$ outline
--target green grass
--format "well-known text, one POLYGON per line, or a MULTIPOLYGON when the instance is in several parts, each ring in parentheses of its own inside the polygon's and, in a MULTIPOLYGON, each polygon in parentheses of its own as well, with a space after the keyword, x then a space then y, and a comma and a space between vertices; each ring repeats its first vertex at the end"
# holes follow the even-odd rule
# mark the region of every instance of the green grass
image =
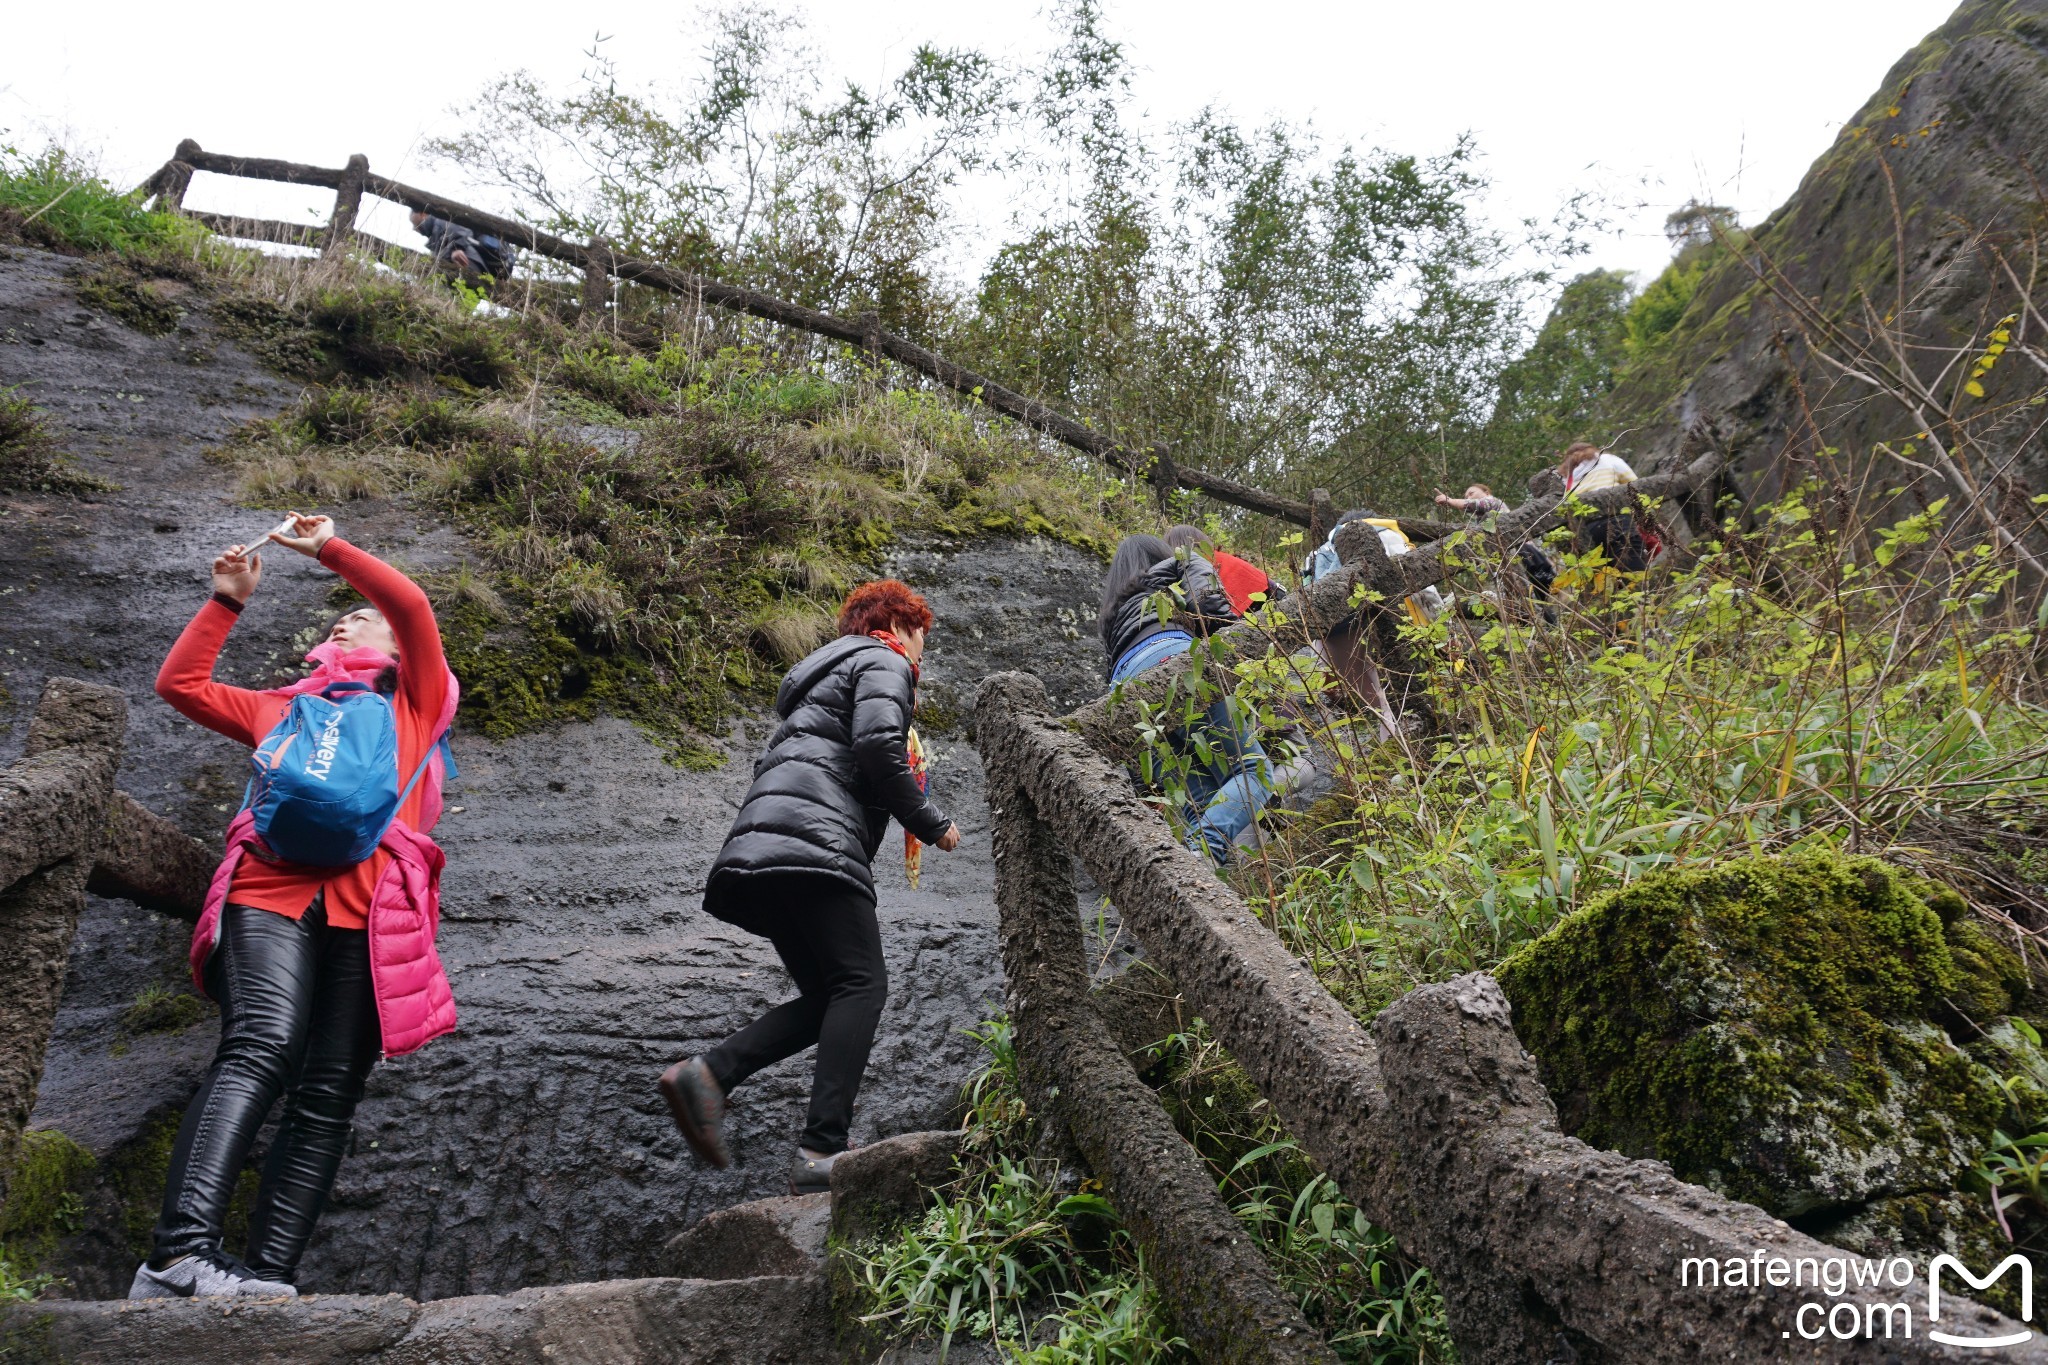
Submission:
MULTIPOLYGON (((1014 1362, 1187 1362, 1193 1359, 1166 1319, 1146 1273, 1142 1254, 1093 1180, 1064 1186, 1058 1164, 1035 1155, 1034 1122, 1018 1087, 1014 1043, 1007 1020, 997 1018, 977 1033, 990 1055, 989 1066, 968 1088, 967 1140, 959 1174, 922 1220, 872 1245, 845 1249, 861 1301, 861 1322, 882 1339, 980 1339, 1014 1362)), ((1422 1365, 1453 1360, 1440 1301, 1426 1271, 1402 1259, 1394 1244, 1302 1157, 1238 1070, 1197 1022, 1189 1031, 1163 1038, 1151 1049, 1147 1072, 1181 1131, 1204 1160, 1224 1197, 1272 1264, 1277 1278, 1342 1360, 1360 1365, 1422 1365)))
POLYGON ((55 147, 30 156, 0 146, 0 240, 16 240, 69 253, 119 253, 193 240, 204 232, 178 215, 145 210, 140 194, 115 190, 75 157, 55 147))
POLYGON ((270 509, 312 502, 344 516, 350 500, 401 497, 460 522, 475 552, 456 582, 432 583, 471 724, 499 736, 607 710, 643 721, 685 762, 714 760, 701 738, 745 699, 763 697, 788 665, 826 638, 839 600, 904 535, 1039 534, 1105 554, 1127 526, 1155 516, 1122 485, 963 406, 925 393, 876 387, 852 361, 789 359, 748 344, 690 348, 671 333, 652 331, 631 341, 569 329, 540 308, 509 318, 482 318, 443 289, 338 261, 302 267, 270 262, 220 273, 214 313, 276 366, 313 382, 293 412, 244 427, 216 455, 233 468, 243 501, 270 509))

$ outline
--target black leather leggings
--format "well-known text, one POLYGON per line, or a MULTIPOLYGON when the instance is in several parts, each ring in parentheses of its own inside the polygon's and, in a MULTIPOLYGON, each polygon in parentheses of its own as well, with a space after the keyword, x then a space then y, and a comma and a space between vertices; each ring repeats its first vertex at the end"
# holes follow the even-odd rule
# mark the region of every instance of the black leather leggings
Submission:
POLYGON ((798 998, 777 1006, 705 1054, 705 1063, 726 1093, 756 1072, 816 1044, 817 1052, 810 1103, 800 1145, 826 1155, 845 1150, 855 1102, 887 995, 887 973, 873 897, 829 876, 793 874, 751 889, 746 904, 721 911, 722 919, 769 939, 800 992, 798 998))
POLYGON ((164 1201, 154 1236, 154 1264, 220 1245, 228 1206, 253 1140, 280 1095, 286 1104, 261 1177, 244 1260, 261 1278, 291 1282, 336 1177, 350 1134, 351 1119, 382 1046, 368 960, 367 931, 329 927, 323 902, 316 900, 301 919, 237 904, 224 907, 220 941, 206 969, 206 985, 222 1008, 222 1036, 208 1075, 188 1107, 172 1151, 164 1201))

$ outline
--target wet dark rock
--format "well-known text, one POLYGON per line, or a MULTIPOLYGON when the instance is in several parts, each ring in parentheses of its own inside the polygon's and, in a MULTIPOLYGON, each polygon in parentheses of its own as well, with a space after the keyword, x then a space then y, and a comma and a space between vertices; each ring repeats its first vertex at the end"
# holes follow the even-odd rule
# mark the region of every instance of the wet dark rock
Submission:
POLYGON ((964 736, 981 678, 998 671, 1025 671, 1041 677, 1057 709, 1064 711, 1105 691, 1103 652, 1094 628, 1106 566, 1085 552, 1038 537, 970 542, 929 541, 907 544, 892 554, 885 568, 917 589, 931 605, 936 616, 921 684, 920 729, 947 736, 964 736))

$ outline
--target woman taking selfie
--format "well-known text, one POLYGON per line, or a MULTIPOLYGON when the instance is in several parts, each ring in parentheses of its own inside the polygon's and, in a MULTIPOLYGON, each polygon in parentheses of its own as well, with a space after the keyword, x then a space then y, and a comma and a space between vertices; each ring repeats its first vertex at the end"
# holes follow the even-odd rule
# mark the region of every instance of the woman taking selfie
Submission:
POLYGON ((160 670, 156 692, 183 716, 253 749, 250 793, 232 823, 190 953, 195 980, 221 1009, 221 1043, 175 1139, 152 1254, 135 1275, 130 1298, 236 1294, 293 1295, 298 1264, 335 1180, 368 1073, 379 1058, 410 1052, 456 1025, 453 996, 434 949, 441 853, 425 833, 439 820, 448 731, 459 695, 427 597, 409 578, 335 535, 331 518, 293 514, 268 540, 315 559, 365 596, 371 605, 342 615, 308 657, 313 671, 293 684, 257 692, 212 679, 219 650, 262 576, 261 547, 233 546, 213 561, 213 596, 185 629, 160 670), (260 1180, 243 1259, 221 1247, 227 1207, 256 1134, 279 1097, 286 1101, 260 1180))
POLYGON ((924 600, 900 581, 884 580, 857 586, 842 605, 836 638, 794 666, 780 684, 774 709, 780 723, 757 762, 751 787, 707 879, 704 907, 714 917, 769 939, 800 992, 709 1051, 668 1068, 658 1086, 684 1139, 714 1168, 731 1164, 722 1132, 726 1096, 750 1075, 815 1045, 818 1053, 808 1112, 791 1170, 792 1194, 827 1190, 834 1158, 847 1148, 853 1107, 886 998, 887 984, 871 865, 892 815, 909 835, 949 852, 959 845, 959 831, 925 794, 908 746, 919 667, 933 615, 924 600))

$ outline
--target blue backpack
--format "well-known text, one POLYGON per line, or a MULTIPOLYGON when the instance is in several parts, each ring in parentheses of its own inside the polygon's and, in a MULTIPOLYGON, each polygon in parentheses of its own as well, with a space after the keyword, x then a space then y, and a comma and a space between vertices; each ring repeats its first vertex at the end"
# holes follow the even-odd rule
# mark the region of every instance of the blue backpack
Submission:
POLYGON ((345 681, 294 697, 285 715, 252 753, 253 774, 243 805, 254 810, 254 828, 278 858, 312 866, 350 867, 370 857, 437 750, 448 753, 445 733, 428 751, 402 791, 398 788, 396 720, 390 701, 363 683, 345 681))

